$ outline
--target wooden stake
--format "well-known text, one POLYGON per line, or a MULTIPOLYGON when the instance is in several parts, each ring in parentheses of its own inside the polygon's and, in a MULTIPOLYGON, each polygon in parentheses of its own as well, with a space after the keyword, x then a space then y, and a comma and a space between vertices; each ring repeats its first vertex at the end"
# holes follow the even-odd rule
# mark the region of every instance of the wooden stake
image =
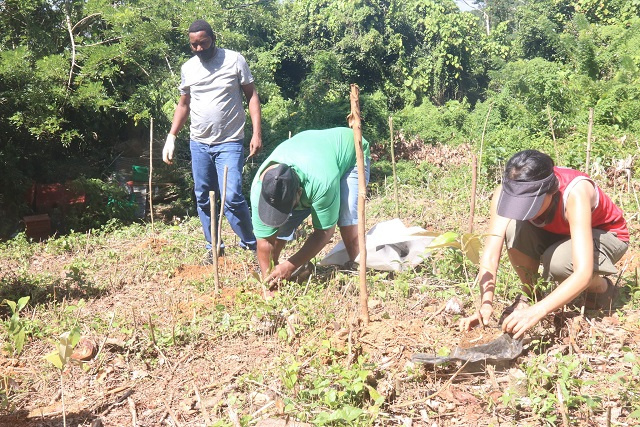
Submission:
POLYGON ((396 218, 399 218, 399 210, 398 193, 397 180, 395 160, 394 149, 393 121, 392 116, 389 116, 390 139, 391 149, 392 168, 393 178, 394 193, 395 205, 395 210, 396 218))
POLYGON ((366 186, 364 158, 362 143, 362 137, 361 122, 359 100, 359 87, 355 84, 351 84, 350 102, 351 106, 351 112, 348 118, 349 127, 353 128, 358 174, 358 228, 360 267, 360 316, 361 320, 366 327, 369 323, 368 300, 368 292, 366 280, 366 259, 367 257, 365 235, 365 208, 366 186))
POLYGON ((585 172, 588 176, 590 173, 590 162, 591 144, 592 134, 594 109, 590 107, 589 112, 589 120, 587 140, 586 159, 585 172))
POLYGON ((215 232, 216 231, 215 226, 216 211, 215 196, 215 192, 210 190, 209 195, 210 205, 211 231, 211 240, 212 248, 211 248, 214 267, 214 273, 215 287, 214 291, 217 296, 219 288, 218 258, 217 249, 217 244, 215 232))
POLYGON ((221 210, 219 214, 218 227, 217 241, 216 246, 216 251, 218 257, 221 253, 221 235, 222 221, 224 212, 224 208, 226 196, 227 177, 228 171, 228 166, 225 165, 224 169, 223 180, 221 203, 221 210))
POLYGON ((492 110, 493 103, 492 102, 489 106, 488 110, 483 127, 483 130, 481 136, 481 142, 478 159, 478 165, 480 165, 481 167, 482 161, 483 150, 485 134, 487 125, 491 110, 492 110))
POLYGON ((473 232, 473 228, 475 211, 476 200, 477 184, 477 166, 478 160, 476 155, 474 154, 472 158, 472 185, 471 192, 470 211, 470 215, 468 228, 468 232, 471 233, 473 232))
POLYGON ((153 116, 150 119, 150 137, 149 148, 150 146, 149 155, 149 175, 148 179, 149 191, 148 189, 149 201, 150 212, 151 226, 152 232, 154 232, 154 221, 153 210, 152 195, 153 189, 152 184, 153 162, 153 116))
POLYGON ((557 144, 554 128, 553 119, 551 114, 551 110, 549 104, 547 104, 547 110, 549 122, 549 126, 551 131, 554 148, 555 156, 555 160, 557 164, 559 162, 557 144))

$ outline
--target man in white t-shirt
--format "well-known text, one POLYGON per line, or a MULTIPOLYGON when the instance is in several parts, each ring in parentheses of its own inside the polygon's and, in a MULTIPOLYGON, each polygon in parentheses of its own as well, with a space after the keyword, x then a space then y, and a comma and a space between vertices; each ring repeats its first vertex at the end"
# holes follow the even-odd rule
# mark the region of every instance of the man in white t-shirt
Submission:
POLYGON ((228 166, 228 171, 224 212, 233 230, 240 238, 240 247, 255 250, 256 243, 247 202, 242 193, 242 172, 244 161, 244 128, 246 115, 244 109, 242 95, 246 98, 253 128, 249 157, 253 156, 262 148, 261 133, 261 114, 260 103, 252 75, 245 59, 240 53, 216 47, 216 39, 211 27, 205 20, 195 20, 189 28, 189 40, 194 56, 183 65, 181 71, 180 97, 163 151, 163 161, 172 165, 176 136, 190 116, 190 147, 197 209, 207 243, 206 247, 210 250, 217 240, 212 240, 209 195, 209 191, 215 191, 219 198, 222 190, 224 167, 228 166))

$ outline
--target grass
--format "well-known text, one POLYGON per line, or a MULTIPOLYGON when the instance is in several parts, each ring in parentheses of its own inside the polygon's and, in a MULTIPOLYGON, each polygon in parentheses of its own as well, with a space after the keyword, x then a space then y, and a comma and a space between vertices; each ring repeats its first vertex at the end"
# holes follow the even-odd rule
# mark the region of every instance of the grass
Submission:
MULTIPOLYGON (((0 245, 0 299, 15 301, 29 295, 29 302, 19 316, 26 338, 22 351, 15 351, 8 329, 11 310, 3 303, 0 343, 5 350, 0 357, 0 421, 19 419, 27 425, 38 425, 39 418, 29 416, 29 409, 48 409, 50 423, 62 420, 59 407, 60 371, 41 357, 55 349, 60 335, 76 329, 95 343, 96 353, 89 361, 68 363, 63 370, 67 419, 85 426, 98 416, 111 425, 130 424, 133 410, 140 422, 151 426, 166 423, 189 425, 250 426, 262 419, 285 415, 316 425, 391 425, 403 423, 457 425, 472 422, 482 425, 604 425, 608 420, 634 425, 640 416, 638 337, 640 293, 634 267, 626 269, 620 280, 625 286, 625 307, 613 316, 572 317, 559 326, 545 321, 538 331, 543 339, 506 371, 486 369, 456 374, 460 366, 426 368, 409 362, 415 352, 445 355, 456 346, 460 337, 456 327, 460 314, 435 311, 454 296, 460 299, 468 313, 475 305, 472 285, 477 268, 456 249, 437 250, 418 267, 399 273, 369 271, 371 325, 367 329, 357 323, 358 272, 321 267, 307 284, 285 283, 272 299, 265 300, 252 272, 258 267, 251 253, 240 249, 226 223, 223 231, 228 254, 221 262, 222 294, 215 296, 212 269, 198 265, 204 254, 200 225, 196 216, 167 223, 121 225, 111 222, 99 230, 56 237, 42 243, 29 243, 22 234, 0 245), (130 390, 131 403, 124 405, 117 400, 130 390), (511 377, 522 378, 521 388, 511 377)), ((404 223, 440 232, 464 232, 468 226, 469 174, 467 165, 446 168, 402 162, 399 166, 399 212, 404 223)), ((395 216, 394 191, 386 163, 374 167, 367 209, 367 226, 395 216)), ((504 258, 497 288, 497 303, 508 304, 517 290, 517 277, 504 258)), ((475 228, 478 234, 484 230, 491 187, 480 185, 475 228)), ((634 194, 619 193, 630 205, 634 194)))

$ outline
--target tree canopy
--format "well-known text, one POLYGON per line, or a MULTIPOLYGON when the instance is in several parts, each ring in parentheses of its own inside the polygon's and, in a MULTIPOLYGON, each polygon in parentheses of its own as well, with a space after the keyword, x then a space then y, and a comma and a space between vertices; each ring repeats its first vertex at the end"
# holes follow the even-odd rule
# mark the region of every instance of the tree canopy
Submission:
MULTIPOLYGON (((264 136, 266 148, 303 129, 343 125, 348 109, 348 89, 351 82, 361 87, 365 135, 374 141, 388 139, 387 116, 397 116, 400 128, 424 135, 427 142, 477 144, 486 114, 492 108, 487 127, 488 164, 523 146, 550 149, 549 114, 554 118, 556 136, 572 147, 583 137, 589 107, 595 108, 595 119, 602 142, 628 135, 635 142, 640 131, 640 53, 640 0, 488 0, 473 2, 474 11, 462 13, 452 0, 217 0, 211 1, 129 0, 117 1, 6 0, 0 4, 0 166, 4 170, 0 182, 5 204, 30 181, 48 182, 103 173, 125 141, 148 135, 149 118, 154 117, 158 133, 167 131, 178 96, 179 66, 191 56, 185 29, 194 19, 207 18, 217 34, 218 46, 241 51, 250 64, 262 102, 264 136)), ((580 154, 567 152, 561 160, 580 163, 580 154)), ((607 147, 595 145, 595 153, 607 147)))

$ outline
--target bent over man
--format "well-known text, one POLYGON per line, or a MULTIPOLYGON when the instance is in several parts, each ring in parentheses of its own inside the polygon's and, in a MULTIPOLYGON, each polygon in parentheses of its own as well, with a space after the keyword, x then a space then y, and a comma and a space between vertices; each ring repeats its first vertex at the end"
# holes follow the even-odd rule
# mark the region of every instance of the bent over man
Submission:
MULTIPOLYGON (((251 193, 253 227, 257 238, 257 257, 263 276, 270 285, 284 279, 288 279, 295 270, 313 258, 330 241, 337 223, 351 261, 355 259, 359 252, 357 225, 358 174, 353 130, 349 128, 332 128, 334 129, 304 131, 281 143, 259 168, 253 181, 251 193), (300 249, 288 259, 280 263, 279 256, 287 241, 292 240, 295 230, 310 214, 314 230, 300 249), (274 269, 270 271, 273 262, 274 269)), ((370 158, 368 142, 363 138, 362 142, 365 158, 365 175, 368 183, 370 158)))

